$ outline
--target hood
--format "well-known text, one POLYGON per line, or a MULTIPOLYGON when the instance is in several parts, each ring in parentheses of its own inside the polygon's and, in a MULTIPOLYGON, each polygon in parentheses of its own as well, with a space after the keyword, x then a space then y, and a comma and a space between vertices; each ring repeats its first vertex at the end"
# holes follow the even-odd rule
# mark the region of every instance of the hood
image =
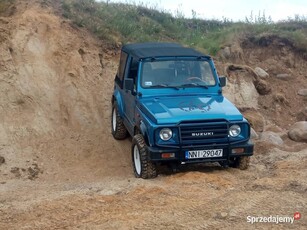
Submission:
POLYGON ((163 97, 159 97, 141 98, 139 102, 140 102, 140 108, 151 120, 157 124, 163 124, 178 123, 182 121, 188 121, 211 119, 225 119, 229 121, 237 120, 238 121, 243 119, 242 114, 238 110, 231 102, 221 95, 217 96, 190 96, 184 95, 186 96, 169 97, 167 96, 163 97))

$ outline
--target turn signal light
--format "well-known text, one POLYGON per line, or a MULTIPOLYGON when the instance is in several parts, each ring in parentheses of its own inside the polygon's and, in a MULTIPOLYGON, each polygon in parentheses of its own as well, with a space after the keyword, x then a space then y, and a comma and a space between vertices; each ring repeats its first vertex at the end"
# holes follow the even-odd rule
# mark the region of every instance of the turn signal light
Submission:
POLYGON ((175 157, 175 153, 162 153, 161 157, 164 159, 173 158, 175 157))
POLYGON ((239 154, 244 153, 244 148, 234 148, 236 149, 232 149, 232 154, 239 154))

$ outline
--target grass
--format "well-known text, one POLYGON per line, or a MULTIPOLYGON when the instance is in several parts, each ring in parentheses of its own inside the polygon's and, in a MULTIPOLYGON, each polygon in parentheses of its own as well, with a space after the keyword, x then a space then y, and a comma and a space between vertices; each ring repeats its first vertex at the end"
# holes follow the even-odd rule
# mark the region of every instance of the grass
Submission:
POLYGON ((63 16, 70 19, 77 25, 88 29, 100 38, 104 40, 111 45, 121 43, 155 41, 173 41, 197 48, 214 56, 222 47, 230 44, 239 39, 245 37, 253 37, 255 41, 265 35, 272 35, 289 40, 292 44, 300 49, 307 49, 307 18, 303 16, 298 16, 277 23, 273 23, 270 17, 266 17, 265 13, 256 16, 252 15, 243 22, 233 22, 227 19, 221 20, 205 20, 197 18, 195 11, 191 19, 185 18, 179 10, 175 16, 166 11, 157 10, 156 8, 142 4, 129 4, 102 2, 96 2, 93 0, 61 0, 63 16))
POLYGON ((12 6, 12 4, 16 1, 14 0, 0 0, 0 16, 1 16, 7 12, 10 6, 12 6))

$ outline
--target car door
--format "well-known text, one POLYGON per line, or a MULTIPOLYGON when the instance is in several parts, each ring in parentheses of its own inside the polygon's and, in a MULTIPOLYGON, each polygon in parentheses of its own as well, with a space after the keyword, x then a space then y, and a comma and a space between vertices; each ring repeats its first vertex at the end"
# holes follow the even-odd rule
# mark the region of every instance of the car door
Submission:
POLYGON ((138 63, 135 58, 134 59, 131 55, 128 60, 127 67, 125 73, 124 79, 132 79, 134 84, 133 90, 128 89, 125 80, 124 83, 123 97, 124 103, 124 111, 128 123, 126 127, 128 127, 129 130, 128 130, 130 134, 133 134, 133 131, 135 123, 135 116, 136 96, 136 85, 138 70, 138 63))

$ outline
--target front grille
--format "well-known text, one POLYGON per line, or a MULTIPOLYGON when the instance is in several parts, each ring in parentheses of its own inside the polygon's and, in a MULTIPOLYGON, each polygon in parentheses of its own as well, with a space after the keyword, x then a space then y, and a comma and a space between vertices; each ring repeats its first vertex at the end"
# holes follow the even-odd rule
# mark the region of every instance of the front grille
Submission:
POLYGON ((183 122, 179 124, 181 140, 182 145, 198 145, 215 144, 228 143, 228 123, 224 120, 205 120, 207 121, 188 122, 187 123, 183 122))

